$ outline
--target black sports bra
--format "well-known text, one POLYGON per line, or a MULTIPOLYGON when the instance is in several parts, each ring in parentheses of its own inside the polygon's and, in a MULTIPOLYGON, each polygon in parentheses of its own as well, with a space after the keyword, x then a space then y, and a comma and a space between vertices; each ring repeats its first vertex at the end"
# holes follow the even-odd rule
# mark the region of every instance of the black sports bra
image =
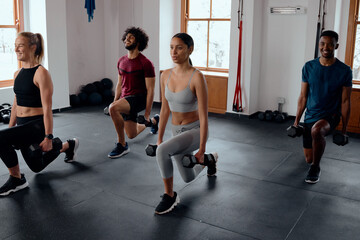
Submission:
POLYGON ((40 92, 40 90, 33 82, 34 76, 36 71, 40 65, 37 66, 32 68, 22 68, 18 74, 14 82, 14 86, 13 90, 16 95, 17 106, 31 107, 42 107, 40 92))

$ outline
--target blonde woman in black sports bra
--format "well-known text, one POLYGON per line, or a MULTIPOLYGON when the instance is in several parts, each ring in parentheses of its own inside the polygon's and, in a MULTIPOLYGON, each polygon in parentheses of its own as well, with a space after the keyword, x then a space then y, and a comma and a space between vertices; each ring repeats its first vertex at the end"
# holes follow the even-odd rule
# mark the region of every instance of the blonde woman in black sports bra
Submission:
MULTIPOLYGON (((52 104, 53 85, 50 74, 41 64, 44 53, 43 40, 41 34, 34 34, 30 32, 22 32, 17 37, 15 43, 15 51, 18 59, 22 64, 22 68, 14 74, 14 87, 15 97, 11 112, 11 116, 9 124, 9 128, 0 131, 0 157, 8 169, 10 174, 8 181, 0 188, 0 196, 5 196, 13 192, 18 191, 27 187, 28 183, 25 178, 24 174, 21 174, 15 149, 20 149, 24 159, 31 170, 35 172, 40 172, 55 159, 34 159, 29 153, 28 149, 31 144, 39 144, 42 151, 47 152, 52 149, 53 127, 52 104)), ((79 144, 78 139, 74 138, 66 141, 54 156, 62 152, 66 152, 65 162, 72 162, 75 156, 75 152, 79 144)))
POLYGON ((171 211, 180 201, 177 193, 173 191, 173 170, 172 159, 175 160, 181 176, 185 182, 189 182, 195 179, 206 165, 208 168, 208 176, 214 176, 216 172, 217 153, 205 154, 206 144, 208 137, 208 99, 206 82, 202 73, 191 65, 189 58, 193 50, 194 46, 193 40, 190 35, 183 33, 178 33, 171 39, 170 52, 175 67, 164 71, 161 76, 161 86, 162 104, 160 114, 160 119, 156 155, 159 168, 163 179, 165 191, 161 201, 155 209, 155 213, 159 214, 163 214, 171 211), (197 163, 193 168, 183 167, 182 160, 185 154, 191 154, 196 150, 195 156, 197 163), (163 142, 163 138, 166 126, 170 113, 172 114, 172 129, 173 137, 163 142))

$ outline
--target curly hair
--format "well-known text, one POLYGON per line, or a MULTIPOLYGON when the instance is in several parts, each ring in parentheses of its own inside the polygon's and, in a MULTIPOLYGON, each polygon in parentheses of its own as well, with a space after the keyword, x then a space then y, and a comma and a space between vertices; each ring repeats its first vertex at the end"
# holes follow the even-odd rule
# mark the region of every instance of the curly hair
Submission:
POLYGON ((122 41, 124 41, 126 38, 127 34, 131 34, 134 35, 136 42, 139 43, 138 48, 138 49, 140 52, 147 48, 149 39, 148 35, 147 35, 143 29, 134 27, 130 27, 126 29, 122 37, 122 41))

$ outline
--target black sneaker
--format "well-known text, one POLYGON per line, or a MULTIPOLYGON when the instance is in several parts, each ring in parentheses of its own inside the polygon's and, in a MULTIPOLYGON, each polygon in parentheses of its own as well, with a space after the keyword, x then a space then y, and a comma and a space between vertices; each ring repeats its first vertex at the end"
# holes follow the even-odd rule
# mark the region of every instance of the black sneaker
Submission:
POLYGON ((167 213, 173 210, 173 209, 180 201, 179 197, 178 197, 176 192, 174 192, 174 196, 172 197, 168 196, 170 195, 164 194, 162 197, 162 199, 158 205, 155 210, 155 213, 160 215, 163 214, 167 213))
POLYGON ((159 121, 160 117, 157 113, 153 118, 157 121, 156 122, 154 125, 154 123, 152 124, 150 132, 153 134, 156 134, 158 130, 159 121))
POLYGON ((305 177, 305 182, 312 184, 317 183, 319 181, 319 177, 321 173, 320 167, 318 166, 311 165, 306 178, 305 177))
POLYGON ((73 162, 76 158, 76 152, 79 146, 79 140, 76 138, 71 139, 67 140, 68 144, 69 144, 69 148, 65 151, 66 157, 65 155, 64 161, 68 163, 73 162))
POLYGON ((207 175, 210 176, 215 176, 217 171, 217 167, 216 166, 218 159, 218 155, 215 151, 214 153, 206 154, 205 153, 204 163, 207 167, 207 175))
POLYGON ((10 175, 8 180, 7 181, 0 189, 0 196, 6 196, 10 194, 12 192, 16 192, 25 188, 28 187, 28 183, 25 178, 23 173, 22 175, 21 173, 21 177, 20 179, 12 176, 10 175))
POLYGON ((123 145, 120 143, 116 143, 116 146, 108 155, 109 158, 118 158, 130 152, 130 147, 129 149, 127 142, 125 146, 121 146, 123 145))

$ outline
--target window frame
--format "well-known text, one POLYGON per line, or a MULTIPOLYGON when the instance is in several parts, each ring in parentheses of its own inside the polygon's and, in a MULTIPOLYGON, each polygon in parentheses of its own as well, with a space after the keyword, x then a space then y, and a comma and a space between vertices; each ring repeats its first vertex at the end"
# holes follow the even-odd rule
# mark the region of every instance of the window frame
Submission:
MULTIPOLYGON (((17 32, 18 33, 24 31, 24 24, 23 5, 23 0, 13 0, 14 8, 14 12, 13 17, 14 15, 14 25, 0 25, 0 28, 15 28, 17 32)), ((13 86, 14 80, 15 79, 5 79, 1 80, 0 78, 0 88, 5 87, 13 86)), ((21 67, 21 63, 19 61, 18 64, 19 68, 21 67)))
MULTIPOLYGON (((359 25, 360 27, 360 21, 358 17, 360 13, 359 14, 359 10, 360 0, 350 0, 349 14, 348 25, 347 40, 345 58, 345 63, 351 67, 353 69, 354 51, 355 50, 356 34, 357 26, 359 25)), ((359 84, 360 86, 360 80, 354 80, 353 78, 353 84, 359 84)))
POLYGON ((229 68, 214 68, 208 67, 209 63, 209 40, 210 22, 223 21, 229 21, 231 24, 231 17, 229 18, 211 18, 212 10, 211 12, 212 6, 212 0, 208 0, 210 1, 210 18, 189 18, 189 1, 192 1, 190 0, 181 0, 181 32, 183 32, 187 33, 187 22, 190 21, 207 21, 208 26, 207 29, 207 59, 206 63, 207 67, 196 67, 200 70, 212 72, 222 72, 227 73, 229 72, 229 68))

